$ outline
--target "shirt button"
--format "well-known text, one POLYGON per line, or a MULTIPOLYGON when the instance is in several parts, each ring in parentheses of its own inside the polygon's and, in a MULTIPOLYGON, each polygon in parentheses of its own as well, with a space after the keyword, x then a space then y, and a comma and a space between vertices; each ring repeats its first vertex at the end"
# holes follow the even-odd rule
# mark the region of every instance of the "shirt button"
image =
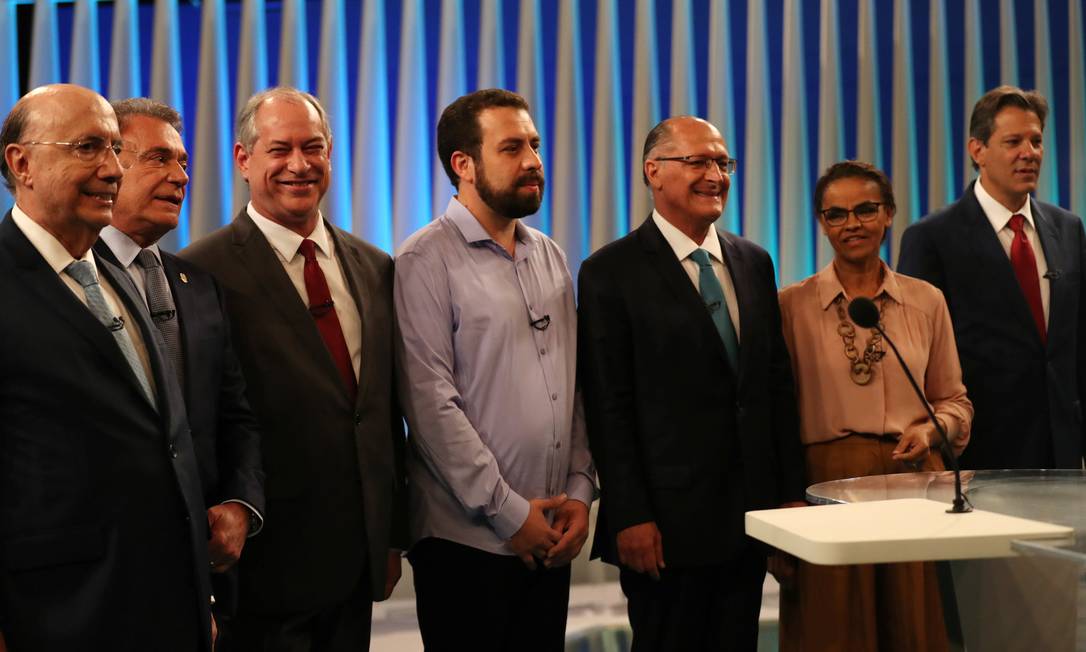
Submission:
POLYGON ((551 394, 552 401, 557 401, 558 397, 557 393, 552 393, 552 396, 551 394))
POLYGON ((555 447, 556 449, 560 449, 561 447, 561 442, 556 442, 555 447))
POLYGON ((539 351, 540 355, 544 355, 546 354, 546 350, 545 348, 541 348, 539 351))

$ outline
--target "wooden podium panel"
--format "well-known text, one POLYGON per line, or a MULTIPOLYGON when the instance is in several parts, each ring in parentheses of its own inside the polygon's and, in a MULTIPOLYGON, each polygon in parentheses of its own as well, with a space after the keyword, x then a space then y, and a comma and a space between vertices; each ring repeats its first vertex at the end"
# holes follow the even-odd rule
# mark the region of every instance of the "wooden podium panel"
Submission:
POLYGON ((992 558, 1017 556, 1011 548, 1011 540, 1070 538, 1073 528, 978 510, 963 514, 947 514, 949 504, 920 498, 881 501, 753 511, 746 514, 745 527, 748 535, 811 563, 829 565, 992 558))

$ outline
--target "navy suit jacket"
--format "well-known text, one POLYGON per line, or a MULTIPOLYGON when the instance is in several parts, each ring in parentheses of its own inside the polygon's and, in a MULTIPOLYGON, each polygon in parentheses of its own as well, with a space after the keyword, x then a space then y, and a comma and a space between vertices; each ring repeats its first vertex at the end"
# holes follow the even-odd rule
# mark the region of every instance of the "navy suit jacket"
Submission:
MULTIPOLYGON (((263 472, 259 429, 245 395, 246 385, 232 342, 231 332, 221 289, 211 275, 167 252, 160 250, 164 272, 174 300, 181 335, 184 370, 184 394, 206 505, 210 507, 231 499, 244 501, 263 515, 265 509, 263 472)), ((232 613, 236 600, 236 570, 212 576, 216 599, 216 613, 232 613)), ((119 266, 119 261, 103 239, 95 244, 95 253, 119 266)))
POLYGON ((765 250, 733 234, 716 233, 736 290, 740 316, 740 356, 738 373, 731 367, 719 335, 702 300, 651 217, 634 232, 598 251, 582 264, 579 275, 578 368, 584 393, 589 440, 601 482, 601 500, 593 554, 618 564, 615 540, 619 531, 636 524, 655 520, 661 533, 665 561, 669 569, 711 564, 739 555, 747 543, 743 522, 745 510, 775 507, 804 497, 803 466, 790 361, 783 339, 773 264, 765 250))
POLYGON ((187 650, 211 648, 206 520, 197 463, 180 390, 162 350, 162 341, 127 274, 97 256, 98 271, 116 290, 133 318, 126 328, 138 329, 147 346, 158 395, 156 411, 147 400, 111 334, 64 284, 9 216, 0 225, 0 420, 0 627, 11 650, 187 650))
POLYGON ((1047 343, 1043 344, 1008 258, 975 195, 972 183, 955 203, 908 227, 903 236, 897 271, 926 280, 942 290, 952 317, 966 388, 975 410, 971 442, 961 458, 962 467, 977 469, 1024 468, 1081 468, 1084 432, 1081 405, 1086 387, 1083 309, 1086 286, 1086 236, 1081 219, 1061 208, 1031 199, 1031 210, 1049 271, 1050 295, 1047 343))

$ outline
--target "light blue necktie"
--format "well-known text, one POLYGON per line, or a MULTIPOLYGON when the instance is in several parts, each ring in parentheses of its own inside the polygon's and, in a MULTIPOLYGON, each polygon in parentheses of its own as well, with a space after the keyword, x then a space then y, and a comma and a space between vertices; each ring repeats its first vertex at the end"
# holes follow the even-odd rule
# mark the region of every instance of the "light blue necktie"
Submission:
POLYGON ((713 322, 723 343, 730 362, 734 371, 738 372, 739 348, 737 337, 730 315, 727 302, 720 282, 711 264, 709 253, 705 250, 700 248, 691 253, 689 257, 699 265, 699 292, 709 312, 713 322))
POLYGON ((136 378, 152 406, 157 406, 147 376, 135 350, 133 343, 123 321, 110 310, 106 301, 92 265, 88 260, 70 262, 64 271, 81 285, 85 293, 87 305, 92 313, 112 334, 122 354, 134 373, 136 378))

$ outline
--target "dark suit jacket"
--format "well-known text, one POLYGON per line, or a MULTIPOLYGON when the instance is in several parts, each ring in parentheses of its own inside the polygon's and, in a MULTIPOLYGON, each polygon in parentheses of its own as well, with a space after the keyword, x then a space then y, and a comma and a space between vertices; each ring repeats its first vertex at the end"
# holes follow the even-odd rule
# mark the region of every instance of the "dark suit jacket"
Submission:
POLYGON ((294 613, 321 609, 343 601, 357 587, 366 570, 373 598, 383 597, 388 548, 406 545, 402 418, 395 405, 392 360, 392 262, 387 254, 326 223, 335 243, 336 253, 361 315, 363 340, 357 399, 351 403, 330 355, 308 310, 265 237, 243 210, 232 223, 186 248, 179 256, 212 273, 225 291, 235 345, 246 378, 248 399, 261 426, 267 501, 267 520, 261 534, 248 542, 240 564, 240 613, 294 613))
MULTIPOLYGON (((199 465, 202 488, 207 508, 229 499, 242 500, 264 515, 264 476, 261 459, 259 430, 245 395, 245 382, 232 344, 229 323, 221 290, 211 275, 167 252, 161 251, 164 272, 174 299, 181 334, 184 366, 184 393, 189 423, 199 465)), ((216 599, 216 613, 231 613, 236 602, 236 573, 232 570, 226 574, 213 573, 212 578, 216 599)), ((95 244, 95 253, 119 267, 119 261, 103 239, 95 244)))
POLYGON ((739 302, 741 347, 738 375, 729 365, 723 344, 699 295, 651 217, 637 231, 601 249, 582 264, 579 277, 579 370, 584 391, 589 438, 601 485, 601 501, 593 553, 617 564, 615 539, 619 530, 653 520, 661 531, 665 562, 670 569, 704 565, 736 556, 745 544, 743 516, 745 510, 778 507, 782 502, 804 499, 802 463, 790 362, 783 340, 772 261, 764 249, 728 233, 710 234, 719 237, 739 302))
POLYGON ((124 302, 147 346, 158 391, 158 412, 146 400, 111 334, 64 284, 8 216, 0 225, 0 394, 0 625, 11 650, 189 650, 210 648, 209 597, 206 520, 197 464, 180 390, 162 350, 162 342, 129 278, 120 270, 98 257, 98 268, 124 302))
POLYGON ((966 389, 975 409, 972 440, 961 458, 962 467, 976 469, 1060 467, 1081 468, 1084 432, 1081 405, 1086 388, 1083 309, 1086 286, 1086 236, 1080 218, 1058 207, 1031 199, 1031 209, 1049 270, 1050 292, 1047 345, 1042 345, 1023 292, 996 234, 978 202, 971 183, 959 201, 923 219, 905 230, 897 268, 901 273, 922 278, 943 290, 954 326, 966 389))

